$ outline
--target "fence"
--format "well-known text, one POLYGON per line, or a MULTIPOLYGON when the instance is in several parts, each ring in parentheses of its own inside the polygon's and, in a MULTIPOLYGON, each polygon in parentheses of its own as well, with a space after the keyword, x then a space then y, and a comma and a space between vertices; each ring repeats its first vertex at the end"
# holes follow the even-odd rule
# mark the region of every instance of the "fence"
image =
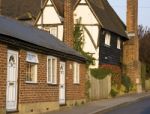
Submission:
POLYGON ((101 80, 97 79, 92 76, 91 75, 90 73, 89 77, 90 75, 89 79, 90 79, 91 86, 89 91, 90 99, 95 100, 101 99, 104 98, 108 98, 110 94, 111 88, 111 76, 109 75, 105 78, 101 80))

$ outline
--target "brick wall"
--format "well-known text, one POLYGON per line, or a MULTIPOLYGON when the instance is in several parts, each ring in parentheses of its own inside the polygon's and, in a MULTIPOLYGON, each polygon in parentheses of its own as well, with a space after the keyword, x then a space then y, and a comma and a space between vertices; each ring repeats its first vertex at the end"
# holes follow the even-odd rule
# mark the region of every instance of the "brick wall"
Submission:
POLYGON ((7 46, 4 45, 0 43, 0 112, 3 107, 5 110, 6 105, 5 107, 6 103, 6 84, 7 70, 7 46))
MULTIPOLYGON (((38 54, 38 56, 39 62, 37 66, 38 70, 37 76, 38 75, 37 79, 37 83, 35 84, 29 84, 25 83, 26 73, 26 51, 22 50, 20 52, 20 64, 19 69, 20 67, 19 78, 19 103, 28 103, 45 102, 49 102, 58 101, 59 85, 59 74, 58 75, 57 73, 58 80, 56 85, 53 85, 47 84, 47 56, 40 54, 38 54)), ((58 65, 58 73, 59 73, 59 64, 58 65)), ((58 63, 59 63, 59 59, 58 58, 58 63)))
MULTIPOLYGON (((53 85, 47 84, 47 63, 47 56, 46 56, 42 54, 38 54, 39 63, 38 64, 38 79, 37 77, 38 82, 35 84, 29 84, 25 83, 26 69, 26 60, 25 62, 26 56, 26 51, 22 50, 20 52, 20 64, 19 69, 20 67, 19 78, 19 103, 27 103, 46 102, 58 102, 59 100, 59 62, 60 60, 58 58, 58 65, 57 69, 58 73, 57 77, 58 81, 57 80, 57 85, 53 85)), ((80 67, 80 84, 78 85, 73 84, 73 70, 74 69, 70 68, 70 63, 73 67, 73 62, 71 61, 67 61, 66 64, 66 100, 75 100, 84 99, 85 97, 85 77, 86 69, 84 64, 81 64, 80 67)))
POLYGON ((85 64, 80 64, 80 83, 78 84, 74 84, 73 81, 73 62, 69 61, 67 63, 67 69, 66 74, 67 72, 66 83, 66 93, 67 91, 66 96, 67 100, 76 100, 85 99, 85 89, 86 73, 86 69, 85 64))
POLYGON ((122 76, 121 72, 122 74, 121 67, 117 65, 104 64, 99 67, 110 69, 115 73, 117 73, 117 76, 113 76, 112 78, 112 82, 117 83, 115 84, 121 85, 121 74, 122 76))
MULTIPOLYGON (((19 85, 19 93, 18 95, 19 99, 18 103, 21 104, 35 103, 46 102, 59 102, 59 64, 60 60, 58 59, 57 79, 57 83, 58 84, 54 85, 47 84, 47 56, 42 54, 40 54, 38 53, 39 64, 38 62, 38 74, 37 83, 33 84, 28 84, 25 82, 26 76, 26 57, 27 51, 23 50, 20 50, 19 53, 19 77, 18 81, 19 85)), ((86 76, 85 78, 86 73, 86 69, 85 64, 80 64, 80 84, 73 84, 73 61, 67 61, 66 64, 66 100, 76 100, 85 99, 85 82, 86 76), (72 68, 70 68, 70 64, 72 67, 72 68)), ((6 87, 7 67, 7 46, 0 44, 0 88, 0 112, 3 107, 5 110, 6 100, 6 87)))

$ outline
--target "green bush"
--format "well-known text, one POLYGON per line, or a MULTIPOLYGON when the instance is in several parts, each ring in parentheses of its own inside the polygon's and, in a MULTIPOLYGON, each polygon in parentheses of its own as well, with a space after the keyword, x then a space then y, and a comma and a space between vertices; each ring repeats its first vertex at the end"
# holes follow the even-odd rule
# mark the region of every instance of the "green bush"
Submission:
POLYGON ((126 90, 127 91, 124 91, 128 93, 132 87, 132 83, 130 77, 129 77, 125 75, 124 74, 121 78, 121 83, 125 86, 126 90))
POLYGON ((112 73, 110 69, 102 68, 94 68, 96 69, 91 69, 91 75, 97 79, 103 79, 108 75, 112 73))
POLYGON ((118 93, 115 89, 112 88, 110 92, 110 94, 112 97, 116 97, 118 93))

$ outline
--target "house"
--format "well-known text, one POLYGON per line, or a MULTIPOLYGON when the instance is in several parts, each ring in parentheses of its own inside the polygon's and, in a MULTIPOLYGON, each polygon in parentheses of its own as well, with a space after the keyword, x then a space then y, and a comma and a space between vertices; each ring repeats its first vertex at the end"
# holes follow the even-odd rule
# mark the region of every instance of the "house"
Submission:
MULTIPOLYGON (((120 69, 120 65, 122 61, 123 42, 129 39, 128 38, 126 32, 126 27, 124 24, 110 5, 107 0, 72 0, 72 1, 74 24, 77 24, 77 20, 81 17, 81 23, 84 27, 84 34, 85 40, 84 51, 89 52, 96 59, 95 64, 94 66, 90 66, 93 68, 101 66, 111 67, 114 69, 120 69)), ((24 16, 25 14, 29 13, 33 16, 28 16, 30 18, 26 18, 27 16, 24 19, 29 19, 30 20, 40 29, 46 30, 58 38, 59 40, 64 41, 64 12, 66 12, 64 9, 64 1, 66 0, 38 0, 22 1, 16 0, 15 3, 10 1, 8 6, 8 1, 6 0, 2 0, 2 3, 1 8, 2 6, 1 13, 2 15, 6 15, 12 17, 16 17, 19 19, 24 16), (9 7, 10 5, 14 5, 14 6, 13 9, 9 7), (30 4, 34 4, 34 8, 32 5, 32 8, 30 4), (19 9, 19 11, 16 10, 19 9)), ((23 19, 24 18, 21 18, 22 21, 23 19)))
POLYGON ((40 113, 59 109, 62 105, 72 106, 76 104, 85 103, 85 89, 86 73, 86 69, 85 65, 86 59, 77 52, 53 36, 46 32, 35 28, 30 25, 22 23, 12 19, 0 16, 0 62, 0 114, 4 114, 7 112, 15 112, 21 114, 40 113))

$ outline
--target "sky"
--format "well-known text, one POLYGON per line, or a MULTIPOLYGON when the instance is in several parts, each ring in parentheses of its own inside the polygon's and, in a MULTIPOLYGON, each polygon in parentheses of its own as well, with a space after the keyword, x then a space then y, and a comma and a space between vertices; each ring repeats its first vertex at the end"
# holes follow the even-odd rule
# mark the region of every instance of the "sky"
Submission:
MULTIPOLYGON (((141 25, 150 27, 150 0, 139 0, 139 4, 138 9, 139 7, 138 12, 139 10, 138 15, 138 24, 141 25)), ((114 9, 123 21, 126 25, 126 7, 127 3, 126 5, 127 0, 108 0, 110 4, 114 9)))

